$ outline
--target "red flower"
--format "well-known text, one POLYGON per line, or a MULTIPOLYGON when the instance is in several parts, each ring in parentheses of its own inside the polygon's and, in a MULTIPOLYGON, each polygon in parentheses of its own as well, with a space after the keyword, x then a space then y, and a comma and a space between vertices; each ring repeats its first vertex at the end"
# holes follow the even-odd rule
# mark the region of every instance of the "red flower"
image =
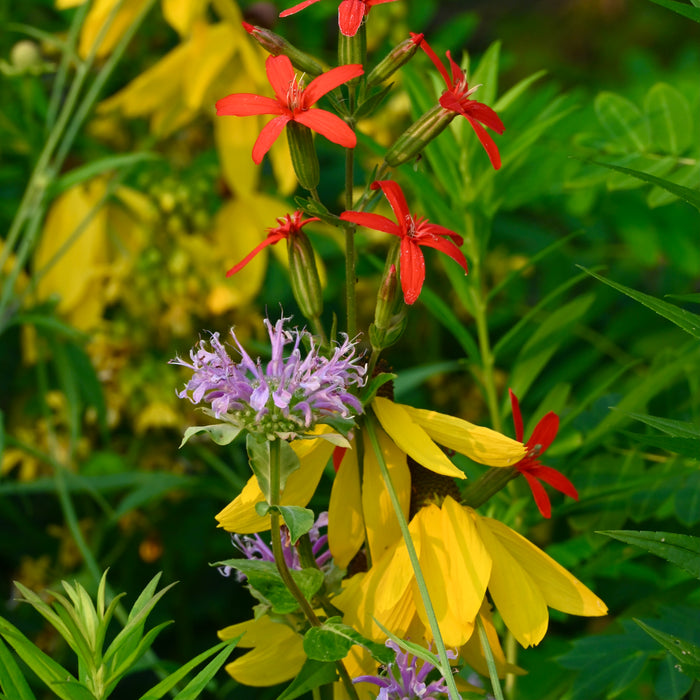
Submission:
POLYGON ((250 262, 263 248, 300 233, 303 227, 310 222, 319 221, 321 219, 314 217, 301 221, 302 211, 295 211, 292 215, 288 214, 277 219, 279 226, 269 228, 267 237, 250 252, 247 256, 228 271, 226 275, 228 277, 238 272, 250 262))
POLYGON ((500 155, 497 146, 482 124, 499 134, 503 134, 505 127, 495 111, 486 105, 469 98, 480 85, 475 86, 470 89, 464 73, 451 57, 450 51, 445 52, 451 67, 451 76, 427 42, 424 38, 420 45, 430 58, 444 79, 447 87, 439 99, 440 105, 445 109, 462 115, 468 120, 486 151, 494 168, 499 169, 501 165, 500 155))
MULTIPOLYGON (((551 518, 551 504, 548 496, 544 488, 538 479, 547 483, 559 491, 577 500, 578 496, 577 490, 569 480, 558 471, 539 462, 538 457, 546 452, 556 436, 559 424, 559 418, 555 413, 549 412, 540 420, 531 436, 525 444, 528 449, 526 457, 516 464, 515 468, 522 473, 529 485, 539 510, 545 518, 551 518)), ((523 423, 518 400, 513 391, 509 389, 516 436, 516 440, 523 442, 523 423)))
POLYGON ((269 114, 278 115, 264 126, 253 147, 253 160, 258 165, 288 122, 295 121, 314 130, 333 142, 347 148, 355 148, 356 136, 350 127, 340 117, 327 111, 309 108, 324 95, 349 80, 363 74, 363 67, 358 64, 350 64, 331 69, 315 78, 304 88, 303 79, 297 79, 290 60, 286 55, 268 57, 265 64, 268 79, 275 93, 274 98, 248 93, 231 94, 217 101, 217 115, 247 116, 269 114))
POLYGON ((414 304, 420 294, 425 276, 425 265, 421 245, 437 249, 446 254, 454 260, 468 273, 467 262, 459 247, 463 242, 462 237, 450 230, 429 222, 425 219, 411 214, 400 186, 395 181, 376 181, 370 186, 375 190, 381 188, 388 200, 397 219, 396 223, 384 216, 370 213, 347 211, 342 213, 340 218, 363 226, 395 235, 401 237, 400 260, 400 278, 405 304, 414 304), (446 240, 440 236, 445 236, 452 240, 446 240))
MULTIPOLYGON (((339 6, 338 15, 338 20, 341 33, 346 36, 354 36, 357 32, 365 16, 367 16, 372 6, 395 1, 393 0, 342 0, 339 6)), ((280 13, 280 17, 285 17, 294 14, 319 1, 320 0, 304 0, 304 1, 280 13)))

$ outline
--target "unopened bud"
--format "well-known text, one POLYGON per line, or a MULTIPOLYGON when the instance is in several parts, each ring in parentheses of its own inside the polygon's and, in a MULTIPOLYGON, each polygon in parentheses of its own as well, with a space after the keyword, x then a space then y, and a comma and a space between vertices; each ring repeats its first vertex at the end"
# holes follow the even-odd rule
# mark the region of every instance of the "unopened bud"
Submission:
POLYGON ((258 26, 243 22, 242 24, 245 30, 269 53, 274 56, 285 55, 289 58, 295 68, 314 77, 320 75, 324 70, 322 66, 310 56, 296 48, 281 36, 263 27, 258 26))
MULTIPOLYGON (((338 49, 338 65, 344 65, 363 64, 367 55, 366 42, 366 27, 363 22, 355 35, 349 36, 339 32, 338 49)), ((347 81, 347 85, 353 85, 358 83, 359 77, 347 81)))
POLYGON ((310 240, 300 229, 298 232, 287 237, 287 242, 290 270, 290 278, 293 295, 303 315, 310 320, 320 318, 323 308, 321 286, 313 249, 310 240))
POLYGON ((398 269, 400 250, 400 241, 395 241, 389 252, 377 297, 374 323, 370 325, 369 332, 370 341, 374 350, 382 350, 394 344, 404 332, 407 321, 407 309, 399 283, 398 274, 398 269))
POLYGON ((42 64, 41 54, 37 45, 34 41, 28 40, 21 40, 12 47, 10 55, 10 60, 14 68, 19 72, 28 72, 42 64))
POLYGON ((420 43, 423 39, 423 34, 413 34, 411 37, 405 40, 398 45, 381 61, 374 67, 367 77, 367 83, 368 87, 372 87, 381 83, 388 79, 391 75, 408 62, 418 50, 420 43))
POLYGON ((396 167, 411 160, 426 147, 428 143, 438 136, 459 113, 447 110, 438 104, 425 113, 400 136, 385 156, 386 163, 392 167, 396 167))
POLYGON ((295 121, 289 121, 286 127, 291 158, 294 170, 300 185, 310 191, 314 191, 318 185, 320 178, 320 169, 311 131, 308 127, 295 121))

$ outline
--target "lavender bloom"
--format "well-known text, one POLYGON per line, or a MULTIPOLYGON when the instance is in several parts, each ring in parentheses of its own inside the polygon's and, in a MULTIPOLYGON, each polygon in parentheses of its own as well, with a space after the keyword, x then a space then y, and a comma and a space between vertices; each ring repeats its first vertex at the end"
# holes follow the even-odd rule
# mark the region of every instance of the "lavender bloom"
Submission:
POLYGON ((170 362, 193 369, 193 376, 178 396, 189 399, 193 404, 208 403, 214 416, 254 433, 262 433, 269 439, 292 439, 298 435, 310 432, 316 424, 331 416, 347 418, 362 411, 360 401, 348 390, 352 386, 363 386, 366 367, 356 355, 355 343, 345 336, 343 342, 336 345, 330 358, 321 355, 312 335, 306 330, 288 330, 283 326, 291 318, 282 316, 273 326, 268 318, 264 320, 271 343, 271 359, 265 366, 259 357, 255 362, 247 353, 231 328, 231 337, 240 356, 239 363, 232 359, 216 333, 211 334, 208 350, 203 339, 190 352, 191 362, 176 358, 170 362), (306 355, 302 358, 302 340, 311 347, 306 355), (285 354, 286 345, 292 346, 285 354))
MULTIPOLYGON (((424 662, 419 670, 416 670, 417 658, 413 657, 409 663, 409 652, 403 652, 396 643, 390 639, 386 641, 386 646, 395 651, 396 661, 389 664, 385 676, 360 676, 353 679, 354 683, 366 682, 376 684, 381 688, 376 700, 436 700, 440 696, 447 695, 449 691, 443 677, 426 684, 426 678, 435 667, 430 663, 424 662)), ((448 658, 457 658, 454 652, 448 651, 448 658)))
MULTIPOLYGON (((245 535, 231 534, 231 540, 234 546, 243 554, 246 559, 256 559, 262 561, 274 561, 274 556, 271 545, 263 540, 258 533, 251 535, 245 535)), ((328 524, 328 512, 322 512, 316 520, 308 534, 311 543, 313 555, 319 568, 325 571, 329 568, 332 556, 327 547, 328 539, 327 534, 321 534, 321 528, 326 528, 328 524)), ((286 525, 281 527, 283 552, 288 569, 301 571, 302 567, 296 547, 292 545, 286 525)), ((226 577, 230 576, 234 567, 226 565, 218 568, 219 572, 226 577)), ((237 580, 241 582, 245 581, 247 577, 238 570, 235 575, 237 580)))

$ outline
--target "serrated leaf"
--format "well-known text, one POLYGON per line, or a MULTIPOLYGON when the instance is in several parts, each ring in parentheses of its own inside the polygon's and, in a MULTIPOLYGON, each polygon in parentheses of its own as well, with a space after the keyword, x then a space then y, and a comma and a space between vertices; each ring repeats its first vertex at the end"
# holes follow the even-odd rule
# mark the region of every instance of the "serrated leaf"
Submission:
POLYGON ((622 431, 622 433, 643 445, 654 447, 665 450, 669 452, 696 459, 700 459, 700 438, 688 438, 640 434, 627 431, 622 431))
POLYGON ((656 4, 673 11, 687 18, 700 23, 700 7, 697 6, 693 7, 689 7, 686 3, 675 0, 650 0, 656 4))
POLYGON ((309 532, 313 526, 315 519, 313 511, 309 509, 299 506, 279 506, 277 507, 289 531, 292 544, 295 544, 301 536, 309 532))
POLYGON ((35 697, 31 690, 27 681, 17 663, 4 642, 0 638, 0 686, 7 697, 16 700, 35 700, 35 697))
POLYGON ((692 313, 654 297, 630 288, 601 276, 581 266, 577 266, 588 274, 644 305, 675 324, 694 337, 700 338, 700 316, 692 313))
POLYGON ((636 546, 660 557, 678 566, 700 580, 700 538, 675 533, 644 531, 608 530, 599 533, 629 544, 636 546))
POLYGON ((700 647, 686 640, 678 638, 678 636, 665 633, 635 618, 634 621, 651 637, 661 645, 680 662, 680 671, 696 680, 700 680, 700 647))
POLYGON ((628 99, 612 92, 600 92, 594 100, 594 107, 597 117, 616 145, 622 146, 626 152, 635 153, 645 152, 649 148, 651 140, 649 126, 646 117, 636 105, 628 99))
POLYGON ((306 632, 303 643, 304 650, 308 658, 318 661, 330 662, 343 659, 350 650, 353 645, 357 644, 367 649, 377 659, 382 663, 389 663, 395 659, 394 653, 385 646, 369 640, 350 626, 343 624, 340 617, 331 617, 319 627, 313 627, 306 632))
POLYGON ((658 147, 661 151, 674 155, 679 155, 692 145, 693 137, 693 120, 690 106, 686 98, 676 89, 666 83, 657 83, 648 91, 644 101, 644 108, 649 120, 653 145, 658 147))
POLYGON ((180 448, 186 444, 192 436, 200 433, 204 433, 208 434, 212 441, 219 445, 227 445, 234 441, 243 429, 228 423, 219 423, 205 426, 191 426, 186 429, 184 433, 180 448))
POLYGON ((332 662, 322 662, 311 659, 307 659, 300 671, 292 682, 276 700, 292 700, 323 685, 329 685, 335 682, 337 678, 336 665, 332 662))

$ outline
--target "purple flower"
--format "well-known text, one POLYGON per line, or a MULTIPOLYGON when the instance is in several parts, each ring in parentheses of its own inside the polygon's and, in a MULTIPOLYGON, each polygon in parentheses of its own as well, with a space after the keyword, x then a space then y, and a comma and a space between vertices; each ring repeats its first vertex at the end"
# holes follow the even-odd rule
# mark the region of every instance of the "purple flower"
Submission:
MULTIPOLYGON (((321 528, 327 528, 328 522, 328 512, 322 512, 316 520, 308 534, 315 560, 319 568, 326 571, 330 568, 332 556, 327 546, 328 542, 327 534, 321 534, 321 528)), ((258 533, 251 535, 244 535, 232 534, 231 539, 234 546, 243 554, 246 559, 254 559, 262 561, 274 561, 274 556, 271 545, 263 540, 258 533)), ((281 529, 284 558, 289 569, 298 570, 303 569, 296 547, 291 542, 288 529, 283 525, 281 529)), ((226 577, 230 576, 234 567, 227 565, 218 567, 219 572, 226 577)), ((242 572, 238 571, 236 577, 238 581, 245 581, 247 577, 242 572)))
POLYGON ((283 316, 273 326, 268 318, 264 320, 271 342, 271 360, 264 365, 260 357, 255 361, 250 357, 238 340, 232 328, 231 336, 241 360, 235 362, 219 339, 219 333, 211 333, 208 349, 202 339, 190 352, 190 362, 177 358, 169 362, 193 369, 193 376, 178 396, 197 404, 204 402, 210 405, 209 413, 218 419, 227 421, 253 433, 261 433, 269 439, 291 439, 301 434, 310 432, 316 424, 330 417, 348 418, 362 411, 361 403, 350 391, 350 386, 363 386, 366 367, 356 355, 355 343, 345 336, 342 343, 336 343, 329 358, 322 355, 311 334, 305 330, 284 328, 284 323, 292 319, 283 316), (302 344, 310 346, 308 352, 302 357, 302 344))
MULTIPOLYGON (((447 695, 449 691, 443 677, 426 684, 427 676, 436 668, 430 662, 424 662, 418 671, 416 668, 417 658, 413 657, 410 661, 408 652, 403 652, 396 643, 389 639, 384 643, 396 653, 396 661, 388 664, 385 676, 360 676, 353 679, 354 683, 366 682, 376 684, 381 688, 376 700, 435 700, 440 696, 447 695)), ((454 652, 448 651, 448 658, 457 658, 454 652)))

